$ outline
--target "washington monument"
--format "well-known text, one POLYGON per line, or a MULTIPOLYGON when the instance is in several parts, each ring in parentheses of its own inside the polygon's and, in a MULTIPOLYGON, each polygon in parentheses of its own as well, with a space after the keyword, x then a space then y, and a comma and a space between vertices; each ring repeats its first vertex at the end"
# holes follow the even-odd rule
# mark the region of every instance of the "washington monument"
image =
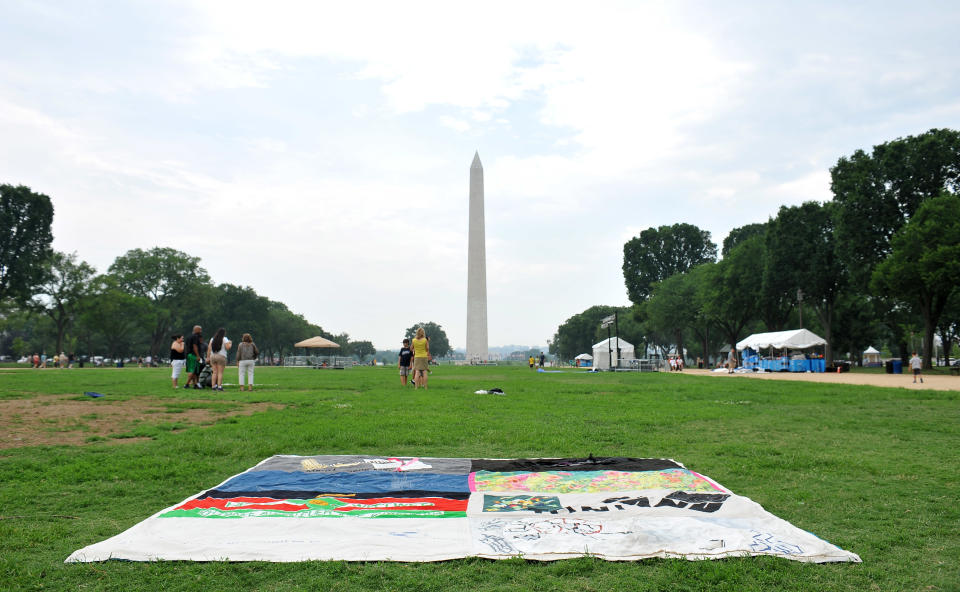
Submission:
POLYGON ((468 361, 488 361, 487 302, 485 252, 484 193, 483 168, 477 151, 470 167, 468 263, 467 341, 466 356, 468 361))

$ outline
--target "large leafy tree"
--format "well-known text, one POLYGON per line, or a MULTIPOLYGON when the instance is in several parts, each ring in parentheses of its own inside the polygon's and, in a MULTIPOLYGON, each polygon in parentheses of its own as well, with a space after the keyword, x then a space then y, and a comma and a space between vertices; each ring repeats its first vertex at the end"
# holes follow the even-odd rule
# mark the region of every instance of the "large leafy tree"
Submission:
POLYGON ((758 280, 762 274, 762 263, 764 248, 762 236, 755 236, 745 240, 731 250, 728 256, 715 264, 704 266, 700 297, 704 305, 704 313, 721 331, 728 344, 733 347, 744 334, 744 330, 757 319, 760 288, 758 280))
POLYGON ((274 301, 268 301, 267 321, 262 333, 253 335, 262 352, 266 353, 269 359, 278 358, 282 361, 283 356, 288 352, 294 352, 293 344, 309 337, 321 336, 332 340, 334 336, 326 332, 321 328, 311 324, 301 315, 294 313, 283 303, 274 301))
POLYGON ((835 211, 839 248, 848 261, 854 280, 861 289, 867 290, 873 268, 892 251, 891 240, 898 229, 913 216, 923 202, 945 192, 956 194, 960 189, 960 132, 948 129, 932 129, 924 134, 897 139, 874 147, 871 154, 859 149, 849 157, 842 157, 831 170, 831 186, 838 207, 835 211))
POLYGON ((0 184, 0 301, 11 297, 23 302, 30 298, 32 288, 43 280, 45 263, 51 254, 53 206, 48 196, 31 191, 27 186, 0 184))
POLYGON ((700 264, 715 261, 718 247, 711 241, 710 233, 690 224, 678 223, 671 226, 661 226, 657 228, 648 228, 624 245, 623 272, 629 298, 634 304, 639 304, 649 297, 655 284, 673 275, 684 272, 700 264))
POLYGON ((833 205, 810 201, 799 206, 781 207, 776 218, 769 222, 769 231, 765 237, 765 253, 763 273, 764 294, 772 301, 786 302, 802 291, 803 299, 816 313, 826 340, 826 359, 832 360, 832 333, 838 301, 847 284, 845 267, 838 256, 834 228, 833 205))
POLYGON ((208 305, 201 324, 210 328, 205 332, 211 335, 218 327, 225 327, 232 338, 239 339, 243 333, 249 333, 256 338, 263 335, 269 319, 269 301, 266 297, 260 296, 250 287, 243 287, 225 283, 208 289, 208 296, 203 299, 208 305))
POLYGON ((732 229, 724 239, 722 245, 721 256, 726 257, 733 248, 745 240, 754 236, 765 236, 767 229, 767 223, 754 223, 732 229))
POLYGON ((93 279, 90 293, 87 297, 88 304, 84 306, 78 320, 76 330, 80 343, 88 354, 103 353, 113 357, 120 357, 136 353, 151 342, 149 328, 154 320, 153 305, 147 297, 131 294, 120 286, 112 275, 101 275, 93 279))
POLYGON ((652 334, 669 336, 670 340, 676 347, 677 352, 684 356, 684 334, 697 320, 700 310, 700 303, 694 276, 689 273, 684 273, 671 276, 654 285, 653 293, 648 300, 641 305, 641 314, 652 334))
POLYGON ((404 337, 412 340, 415 336, 417 329, 421 327, 423 328, 427 337, 430 341, 430 351, 432 356, 437 358, 446 356, 453 351, 445 332, 440 325, 433 322, 426 322, 416 324, 405 331, 404 337))
POLYGON ((960 290, 954 290, 950 297, 941 316, 938 326, 939 335, 940 335, 945 359, 949 361, 953 346, 957 341, 960 336, 960 290))
POLYGON ((351 342, 351 348, 354 354, 361 360, 365 359, 368 356, 372 356, 376 354, 376 349, 370 341, 366 340, 351 342))
POLYGON ((185 253, 169 248, 158 247, 148 250, 134 249, 117 258, 108 271, 114 276, 119 287, 131 295, 143 297, 151 302, 154 319, 151 334, 151 353, 156 356, 166 348, 169 334, 179 327, 195 324, 191 315, 198 314, 204 295, 210 287, 210 279, 206 271, 201 267, 199 258, 190 256, 185 253))
POLYGON ((602 319, 614 313, 616 307, 599 305, 590 308, 567 319, 558 328, 550 344, 550 353, 557 355, 562 359, 571 359, 582 353, 591 353, 593 344, 595 343, 596 332, 602 319))
POLYGON ((931 367, 934 335, 942 314, 950 298, 960 284, 960 197, 948 193, 925 201, 910 220, 891 239, 892 252, 875 269, 871 285, 875 290, 908 303, 921 313, 924 325, 923 362, 925 367, 931 367))
POLYGON ((75 320, 92 289, 92 281, 95 275, 95 269, 84 261, 79 261, 76 253, 67 254, 55 251, 44 265, 45 277, 43 282, 35 288, 36 296, 29 302, 29 308, 48 316, 54 324, 57 332, 55 353, 63 352, 64 338, 66 330, 75 320))

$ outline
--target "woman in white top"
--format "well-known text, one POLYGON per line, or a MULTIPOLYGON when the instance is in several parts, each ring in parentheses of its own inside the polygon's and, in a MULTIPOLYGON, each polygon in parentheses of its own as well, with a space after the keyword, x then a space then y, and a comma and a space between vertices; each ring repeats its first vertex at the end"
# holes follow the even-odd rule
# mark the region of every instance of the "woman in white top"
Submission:
POLYGON ((225 328, 220 328, 209 342, 207 352, 207 359, 212 368, 211 384, 213 390, 223 391, 222 383, 224 370, 227 362, 227 356, 232 344, 230 340, 225 337, 225 328))

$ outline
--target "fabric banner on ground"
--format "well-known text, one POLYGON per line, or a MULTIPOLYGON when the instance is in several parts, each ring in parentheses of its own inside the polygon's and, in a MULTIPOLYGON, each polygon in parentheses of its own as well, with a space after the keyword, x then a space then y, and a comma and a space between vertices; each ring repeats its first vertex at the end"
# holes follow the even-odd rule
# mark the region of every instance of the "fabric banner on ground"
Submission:
POLYGON ((670 459, 606 458, 524 459, 475 459, 354 456, 302 456, 278 455, 178 504, 161 511, 120 534, 72 553, 66 562, 118 560, 273 561, 333 560, 425 562, 469 557, 553 560, 589 555, 609 560, 634 560, 655 557, 695 560, 745 556, 769 555, 807 562, 860 562, 860 558, 774 516, 755 503, 670 459))

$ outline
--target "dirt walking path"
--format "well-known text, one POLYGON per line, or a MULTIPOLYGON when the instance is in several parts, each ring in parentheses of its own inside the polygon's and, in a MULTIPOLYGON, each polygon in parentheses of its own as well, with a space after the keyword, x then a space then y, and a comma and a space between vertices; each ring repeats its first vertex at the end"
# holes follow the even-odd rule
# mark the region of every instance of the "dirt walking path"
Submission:
POLYGON ((804 373, 782 372, 730 374, 726 372, 713 372, 709 370, 683 370, 683 374, 707 375, 722 379, 740 379, 803 381, 827 383, 861 385, 897 388, 905 388, 913 390, 960 390, 960 377, 951 375, 923 375, 923 383, 913 383, 913 374, 880 374, 851 372, 847 373, 804 373))

